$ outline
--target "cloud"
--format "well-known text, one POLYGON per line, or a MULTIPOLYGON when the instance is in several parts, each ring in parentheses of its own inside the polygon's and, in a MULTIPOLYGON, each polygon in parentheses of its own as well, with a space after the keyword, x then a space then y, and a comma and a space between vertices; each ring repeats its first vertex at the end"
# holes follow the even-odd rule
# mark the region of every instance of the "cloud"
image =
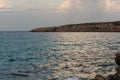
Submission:
POLYGON ((92 1, 88 0, 64 0, 59 6, 58 4, 57 10, 60 12, 70 12, 75 11, 73 12, 78 11, 82 11, 80 10, 87 11, 97 11, 95 10, 99 11, 112 12, 120 12, 120 0, 90 0, 92 1))
POLYGON ((58 5, 58 9, 60 12, 64 12, 70 8, 72 3, 71 4, 71 0, 68 0, 64 1, 59 7, 58 5))
POLYGON ((38 11, 43 10, 41 11, 45 10, 43 11, 48 10, 46 11, 50 10, 49 11, 54 9, 55 11, 56 8, 54 4, 56 3, 53 1, 49 1, 45 0, 47 1, 35 0, 37 1, 31 0, 0 0, 0 9, 2 10, 6 9, 4 10, 9 9, 10 9, 14 11, 38 11), (47 3, 50 2, 52 3, 47 3))
POLYGON ((110 12, 120 12, 120 0, 98 0, 101 2, 99 3, 103 3, 100 5, 104 8, 102 9, 105 9, 105 11, 110 12))
POLYGON ((108 11, 112 11, 110 10, 115 11, 120 11, 120 0, 106 0, 106 6, 108 7, 106 7, 108 11))
POLYGON ((4 4, 0 4, 0 9, 6 9, 6 5, 5 7, 4 4))
POLYGON ((11 6, 7 1, 1 0, 0 1, 0 9, 9 9, 11 6))
POLYGON ((81 6, 81 1, 79 0, 66 0, 62 2, 57 8, 59 12, 67 12, 72 9, 76 10, 80 10, 81 6))

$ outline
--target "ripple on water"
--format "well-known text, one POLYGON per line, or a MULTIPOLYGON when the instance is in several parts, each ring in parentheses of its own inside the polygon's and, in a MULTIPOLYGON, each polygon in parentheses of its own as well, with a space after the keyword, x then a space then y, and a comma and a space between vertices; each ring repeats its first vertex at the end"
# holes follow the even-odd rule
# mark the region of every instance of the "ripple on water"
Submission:
POLYGON ((83 80, 87 78, 92 78, 97 74, 103 74, 103 75, 114 72, 116 71, 114 70, 116 66, 114 62, 114 56, 117 51, 119 51, 120 47, 120 33, 39 33, 19 32, 0 32, 0 60, 0 79, 5 80, 37 80, 41 79, 42 80, 46 80, 49 78, 54 78, 70 80, 75 79, 81 78, 81 80, 83 80))

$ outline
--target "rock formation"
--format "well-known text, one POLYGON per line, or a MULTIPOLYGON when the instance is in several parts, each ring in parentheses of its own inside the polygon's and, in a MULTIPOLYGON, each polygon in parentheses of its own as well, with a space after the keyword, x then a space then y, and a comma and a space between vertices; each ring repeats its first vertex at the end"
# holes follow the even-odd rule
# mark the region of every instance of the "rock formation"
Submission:
POLYGON ((120 80, 120 53, 117 53, 115 59, 116 64, 118 65, 116 69, 116 73, 111 75, 106 76, 108 77, 104 77, 101 75, 96 75, 95 79, 92 80, 120 80))
POLYGON ((31 32, 120 32, 120 21, 115 21, 117 22, 106 22, 94 23, 90 23, 76 24, 72 24, 66 25, 55 27, 49 27, 39 28, 31 30, 31 32))

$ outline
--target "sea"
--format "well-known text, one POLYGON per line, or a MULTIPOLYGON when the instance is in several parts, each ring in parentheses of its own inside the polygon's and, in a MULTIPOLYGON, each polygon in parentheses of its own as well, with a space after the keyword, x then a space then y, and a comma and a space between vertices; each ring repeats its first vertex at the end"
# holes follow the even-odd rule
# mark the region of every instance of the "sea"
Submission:
POLYGON ((118 32, 30 32, 10 31, 6 31, 4 32, 0 32, 0 80, 48 80, 52 79, 57 80, 72 80, 73 76, 74 78, 78 78, 81 80, 88 80, 94 78, 96 74, 106 75, 115 73, 116 71, 115 72, 116 65, 114 60, 115 56, 116 53, 120 53, 120 33, 118 32))

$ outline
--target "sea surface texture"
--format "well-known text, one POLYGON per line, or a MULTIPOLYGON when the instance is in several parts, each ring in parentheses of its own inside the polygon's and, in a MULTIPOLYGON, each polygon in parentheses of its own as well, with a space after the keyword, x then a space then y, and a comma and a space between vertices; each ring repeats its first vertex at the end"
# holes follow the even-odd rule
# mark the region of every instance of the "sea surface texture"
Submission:
POLYGON ((64 80, 64 79, 68 80, 72 77, 77 78, 81 78, 81 80, 83 80, 87 78, 92 78, 97 74, 105 75, 108 74, 115 73, 115 69, 116 65, 114 61, 115 54, 120 51, 120 33, 100 33, 94 32, 96 33, 90 32, 80 32, 68 33, 70 32, 62 33, 46 33, 18 32, 0 32, 0 80, 47 80, 53 78, 58 78, 58 80, 64 80))

